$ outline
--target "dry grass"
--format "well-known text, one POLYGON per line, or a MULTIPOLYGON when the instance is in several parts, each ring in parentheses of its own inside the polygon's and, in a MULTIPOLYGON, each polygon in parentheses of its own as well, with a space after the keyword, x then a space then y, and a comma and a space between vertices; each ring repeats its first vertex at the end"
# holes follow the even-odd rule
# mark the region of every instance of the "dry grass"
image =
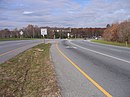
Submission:
POLYGON ((39 45, 34 47, 18 55, 14 58, 0 65, 0 97, 60 97, 60 90, 57 84, 56 78, 55 75, 54 68, 50 59, 50 53, 49 55, 50 49, 50 44, 41 44, 39 45))

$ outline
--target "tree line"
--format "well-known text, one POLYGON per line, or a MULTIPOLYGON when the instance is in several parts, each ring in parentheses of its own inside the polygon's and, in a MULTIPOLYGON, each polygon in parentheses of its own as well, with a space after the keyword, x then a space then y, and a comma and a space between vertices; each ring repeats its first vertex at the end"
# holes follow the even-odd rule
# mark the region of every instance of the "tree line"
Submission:
POLYGON ((106 28, 72 28, 71 33, 73 37, 84 38, 88 38, 101 37, 103 35, 104 31, 106 28))
POLYGON ((0 38, 22 38, 20 37, 27 38, 42 38, 43 36, 41 34, 41 28, 46 28, 47 30, 47 36, 45 37, 50 38, 54 38, 55 35, 55 38, 66 38, 68 37, 67 34, 70 33, 70 38, 87 38, 102 37, 104 40, 109 41, 124 42, 128 41, 126 42, 130 43, 130 23, 129 21, 125 21, 120 23, 115 23, 111 25, 109 24, 107 24, 106 28, 66 28, 50 27, 39 27, 36 25, 31 25, 31 24, 26 27, 22 28, 23 29, 18 29, 16 28, 13 30, 6 29, 0 30, 0 38), (20 32, 21 30, 23 33, 23 34, 21 37, 20 32))
POLYGON ((21 38, 19 37, 28 38, 39 38, 44 37, 41 34, 41 28, 46 28, 47 30, 47 36, 45 37, 50 38, 54 38, 55 35, 55 38, 66 38, 68 37, 67 34, 70 33, 70 37, 73 38, 90 38, 95 37, 102 36, 103 33, 106 28, 66 28, 50 27, 39 27, 35 25, 28 25, 28 26, 21 29, 19 29, 15 28, 15 29, 11 31, 8 29, 6 29, 0 30, 0 38, 21 38), (21 37, 20 32, 21 30, 23 33, 23 34, 21 37))
POLYGON ((117 23, 110 25, 108 23, 107 28, 106 30, 105 28, 103 35, 103 39, 107 41, 119 42, 123 43, 126 42, 130 43, 130 22, 128 21, 123 21, 125 22, 117 23))
POLYGON ((22 37, 27 38, 40 38, 41 37, 40 28, 38 26, 28 25, 28 26, 21 29, 19 29, 15 28, 15 29, 11 31, 8 29, 0 30, 0 38, 20 38, 21 37, 20 32, 21 30, 23 33, 22 37))

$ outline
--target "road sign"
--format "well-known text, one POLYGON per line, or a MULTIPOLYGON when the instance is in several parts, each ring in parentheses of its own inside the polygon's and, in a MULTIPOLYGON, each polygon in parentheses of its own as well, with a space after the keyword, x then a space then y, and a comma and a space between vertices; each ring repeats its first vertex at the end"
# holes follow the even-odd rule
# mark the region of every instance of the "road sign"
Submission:
POLYGON ((47 35, 47 29, 41 29, 41 35, 44 35, 42 36, 47 35))
POLYGON ((68 39, 70 35, 70 34, 71 33, 67 33, 68 39))
POLYGON ((23 31, 18 32, 21 34, 19 35, 23 35, 23 31))

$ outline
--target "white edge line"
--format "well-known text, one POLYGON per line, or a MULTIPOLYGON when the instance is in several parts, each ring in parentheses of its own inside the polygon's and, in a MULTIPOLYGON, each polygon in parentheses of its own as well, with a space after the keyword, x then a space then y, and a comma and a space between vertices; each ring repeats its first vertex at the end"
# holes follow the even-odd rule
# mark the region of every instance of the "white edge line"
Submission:
POLYGON ((130 61, 125 60, 120 58, 109 55, 96 51, 86 48, 80 46, 75 44, 70 41, 69 40, 70 43, 78 47, 92 52, 105 56, 118 60, 128 63, 130 63, 130 61))

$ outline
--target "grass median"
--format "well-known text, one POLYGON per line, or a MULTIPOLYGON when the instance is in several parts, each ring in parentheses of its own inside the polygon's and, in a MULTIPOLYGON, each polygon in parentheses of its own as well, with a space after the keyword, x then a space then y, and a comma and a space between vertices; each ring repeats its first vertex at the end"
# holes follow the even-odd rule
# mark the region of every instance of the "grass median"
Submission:
POLYGON ((57 84, 54 68, 51 61, 50 56, 50 44, 40 44, 22 53, 0 65, 0 97, 60 97, 60 90, 57 84))
POLYGON ((91 42, 95 42, 105 44, 118 46, 122 46, 126 47, 130 47, 130 44, 127 44, 127 46, 126 45, 126 43, 113 42, 106 41, 102 40, 91 40, 91 42))

